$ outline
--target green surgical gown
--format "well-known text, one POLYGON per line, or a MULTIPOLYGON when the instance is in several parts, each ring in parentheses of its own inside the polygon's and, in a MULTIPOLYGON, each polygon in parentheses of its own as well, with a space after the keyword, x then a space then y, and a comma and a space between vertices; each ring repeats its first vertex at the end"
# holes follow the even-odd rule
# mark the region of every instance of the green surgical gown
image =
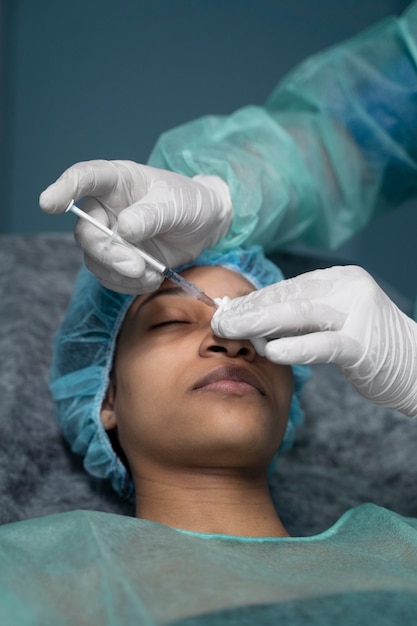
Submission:
POLYGON ((210 115, 183 125, 162 135, 151 154, 149 164, 192 176, 198 174, 217 174, 229 184, 235 216, 229 232, 216 246, 221 249, 241 245, 259 243, 271 254, 289 244, 302 243, 322 249, 334 249, 363 227, 377 214, 392 209, 407 199, 417 195, 417 3, 413 3, 401 18, 389 18, 357 36, 308 59, 290 73, 281 81, 263 106, 247 106, 230 115, 210 115))
POLYGON ((320 626, 365 624, 378 626, 417 623, 417 519, 408 519, 372 504, 365 504, 349 511, 326 532, 307 538, 244 538, 193 533, 173 529, 157 523, 101 512, 79 511, 10 524, 0 528, 0 625, 5 626, 49 625, 106 626, 173 624, 217 626, 221 625, 258 626, 275 624, 320 626))

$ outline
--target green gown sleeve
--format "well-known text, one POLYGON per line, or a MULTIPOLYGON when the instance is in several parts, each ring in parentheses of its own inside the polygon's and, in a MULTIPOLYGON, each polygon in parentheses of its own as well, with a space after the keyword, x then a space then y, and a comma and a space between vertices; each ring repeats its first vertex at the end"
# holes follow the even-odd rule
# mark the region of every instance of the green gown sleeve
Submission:
POLYGON ((247 106, 228 116, 206 116, 162 134, 151 155, 149 164, 192 176, 198 174, 216 174, 228 183, 232 195, 234 218, 228 234, 217 245, 220 250, 237 245, 261 244, 269 253, 296 242, 327 249, 334 249, 363 227, 377 214, 391 209, 417 193, 417 3, 413 3, 402 17, 386 19, 358 36, 306 60, 281 81, 263 106, 247 106))

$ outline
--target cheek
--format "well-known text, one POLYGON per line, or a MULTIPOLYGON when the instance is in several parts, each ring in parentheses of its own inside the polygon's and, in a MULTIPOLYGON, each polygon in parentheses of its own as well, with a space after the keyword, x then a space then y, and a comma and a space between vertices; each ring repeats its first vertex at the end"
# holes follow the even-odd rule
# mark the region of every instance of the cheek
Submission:
POLYGON ((116 362, 116 373, 117 389, 115 402, 116 416, 120 429, 132 431, 151 426, 156 428, 163 415, 164 409, 176 400, 171 397, 177 387, 178 372, 175 366, 178 361, 178 351, 165 348, 152 350, 152 358, 148 358, 146 350, 127 350, 116 362))
POLYGON ((125 384, 126 388, 141 386, 149 386, 151 391, 154 384, 157 384, 160 378, 158 375, 155 379, 155 372, 163 373, 166 369, 169 369, 171 350, 160 341, 140 338, 139 340, 132 340, 130 344, 126 342, 122 345, 116 357, 115 365, 117 378, 120 382, 125 384))
POLYGON ((152 403, 158 398, 158 394, 163 388, 162 380, 153 364, 139 357, 121 361, 116 371, 117 389, 115 406, 117 411, 122 417, 130 414, 135 415, 140 410, 152 403))
POLYGON ((143 452, 143 446, 158 439, 158 434, 160 430, 159 418, 164 401, 163 389, 151 372, 145 368, 140 367, 135 362, 125 373, 121 368, 118 373, 115 403, 115 415, 120 443, 131 464, 136 450, 139 454, 143 452))
POLYGON ((273 382, 274 396, 277 409, 281 414, 289 413, 292 398, 294 389, 294 378, 292 368, 286 365, 275 365, 270 375, 273 382))

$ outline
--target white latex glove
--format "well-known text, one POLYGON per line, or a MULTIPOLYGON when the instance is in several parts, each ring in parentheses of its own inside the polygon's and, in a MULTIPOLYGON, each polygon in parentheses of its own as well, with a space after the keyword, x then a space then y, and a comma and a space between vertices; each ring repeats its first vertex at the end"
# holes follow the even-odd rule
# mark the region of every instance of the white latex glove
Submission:
POLYGON ((417 324, 398 309, 368 273, 360 267, 348 266, 313 271, 279 283, 222 304, 213 316, 212 329, 217 335, 232 338, 266 337, 268 341, 258 351, 273 362, 287 364, 336 363, 361 395, 379 404, 397 409, 408 415, 417 416, 417 324))
MULTIPOLYGON (((40 206, 47 213, 62 213, 73 198, 75 202, 86 196, 82 208, 111 228, 115 227, 114 220, 106 209, 110 209, 117 216, 117 231, 119 235, 142 248, 168 266, 175 267, 191 261, 204 249, 213 245, 227 232, 232 218, 232 204, 227 184, 216 176, 197 176, 193 178, 129 161, 112 161, 94 160, 75 164, 64 172, 60 178, 40 195, 40 206)), ((139 256, 120 245, 109 245, 108 236, 84 220, 78 220, 75 232, 76 240, 84 250, 86 266, 97 275, 104 286, 123 293, 141 293, 156 289, 161 282, 161 275, 146 266, 139 256)))

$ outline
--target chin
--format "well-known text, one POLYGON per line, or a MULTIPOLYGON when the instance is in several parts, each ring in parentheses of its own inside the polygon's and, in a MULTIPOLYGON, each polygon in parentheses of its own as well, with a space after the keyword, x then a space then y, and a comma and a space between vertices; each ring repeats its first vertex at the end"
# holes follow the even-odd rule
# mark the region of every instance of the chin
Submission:
POLYGON ((265 454, 266 449, 274 455, 280 444, 285 431, 286 424, 280 424, 274 416, 272 420, 270 415, 266 415, 259 411, 255 412, 249 410, 249 406, 245 406, 243 410, 237 412, 231 408, 224 410, 221 415, 217 413, 211 421, 210 414, 206 415, 205 424, 210 426, 210 432, 205 434, 205 440, 213 442, 214 447, 223 447, 232 450, 238 450, 241 454, 258 450, 265 454))

